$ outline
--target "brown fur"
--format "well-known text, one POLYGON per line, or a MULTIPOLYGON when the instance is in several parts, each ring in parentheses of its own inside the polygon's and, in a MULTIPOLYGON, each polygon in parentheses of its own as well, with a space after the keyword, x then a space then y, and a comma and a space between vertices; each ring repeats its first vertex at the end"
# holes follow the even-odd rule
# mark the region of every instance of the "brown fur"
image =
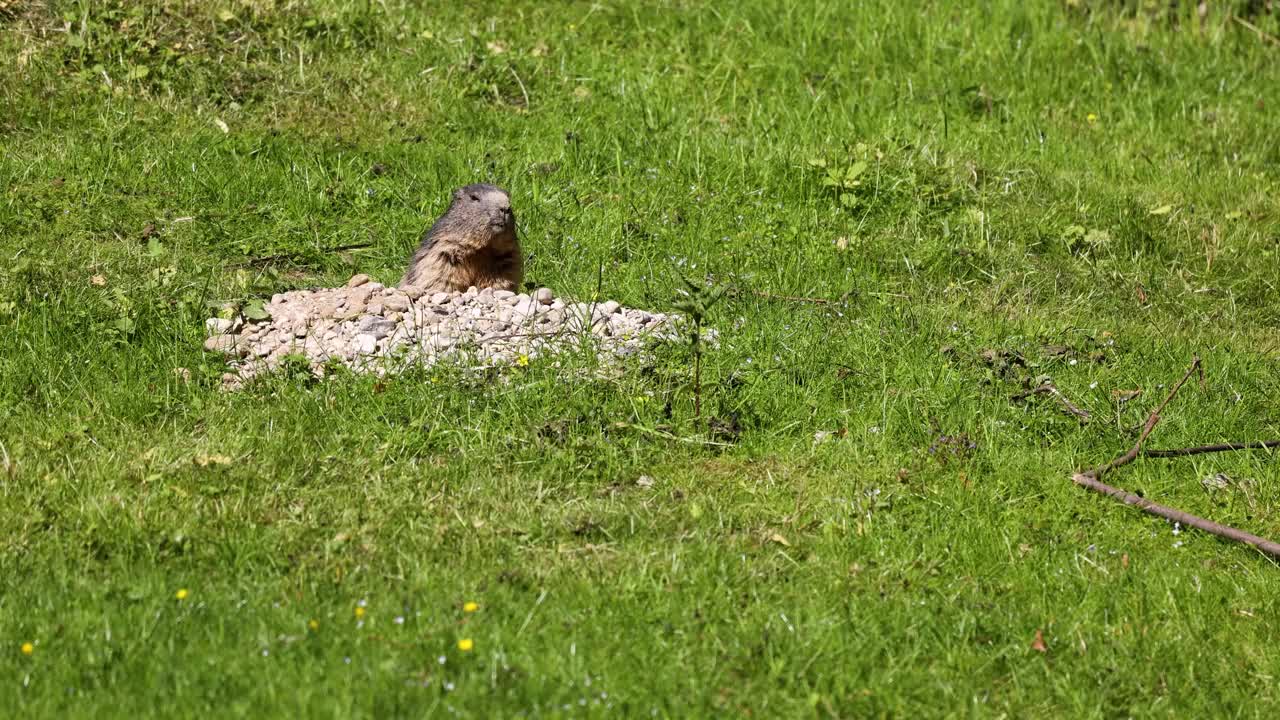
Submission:
POLYGON ((473 184, 454 191, 449 208, 424 235, 411 260, 400 286, 419 286, 430 292, 461 292, 472 286, 518 291, 523 271, 521 249, 516 235, 514 214, 511 209, 509 195, 505 190, 489 184, 473 184))

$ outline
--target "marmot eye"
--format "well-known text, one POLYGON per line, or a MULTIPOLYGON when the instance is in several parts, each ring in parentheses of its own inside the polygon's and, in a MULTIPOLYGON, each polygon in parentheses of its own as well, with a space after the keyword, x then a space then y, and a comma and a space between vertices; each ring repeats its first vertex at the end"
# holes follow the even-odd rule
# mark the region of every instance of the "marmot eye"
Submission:
POLYGON ((470 194, 470 199, 477 202, 480 200, 479 199, 478 195, 472 194, 471 196, 470 194))

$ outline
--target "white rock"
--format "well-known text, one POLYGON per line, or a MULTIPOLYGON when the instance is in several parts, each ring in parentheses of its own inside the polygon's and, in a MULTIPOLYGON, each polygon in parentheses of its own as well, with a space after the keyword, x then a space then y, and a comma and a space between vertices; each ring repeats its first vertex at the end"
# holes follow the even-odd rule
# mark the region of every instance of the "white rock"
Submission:
POLYGON ((207 339, 204 344, 205 350, 212 352, 218 352, 231 355, 236 354, 242 354, 243 349, 246 347, 246 343, 239 337, 224 335, 215 335, 207 339))
POLYGON ((410 301, 408 297, 404 295, 389 295, 384 297, 382 304, 384 309, 389 312, 406 312, 410 306, 410 301))
POLYGON ((208 318, 205 322, 206 332, 210 335, 221 335, 230 332, 234 323, 231 319, 217 318, 208 318))
POLYGON ((534 312, 534 307, 536 303, 531 298, 525 297, 514 305, 513 308, 515 315, 520 316, 528 316, 534 312))

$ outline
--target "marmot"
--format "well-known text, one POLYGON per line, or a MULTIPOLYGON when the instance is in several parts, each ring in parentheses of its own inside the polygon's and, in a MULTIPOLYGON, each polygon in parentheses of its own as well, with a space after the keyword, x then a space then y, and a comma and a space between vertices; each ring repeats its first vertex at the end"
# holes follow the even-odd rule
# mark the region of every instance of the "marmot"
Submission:
POLYGON ((523 275, 521 250, 516 236, 515 221, 508 192, 491 184, 471 184, 454 191, 449 208, 425 234, 412 257, 400 286, 422 286, 427 292, 464 291, 471 286, 517 291, 523 275))

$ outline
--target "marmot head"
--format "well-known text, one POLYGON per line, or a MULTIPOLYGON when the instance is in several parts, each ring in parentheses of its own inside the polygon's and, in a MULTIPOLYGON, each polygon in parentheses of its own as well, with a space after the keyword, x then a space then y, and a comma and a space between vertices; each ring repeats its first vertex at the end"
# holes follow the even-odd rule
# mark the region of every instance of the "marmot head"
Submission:
POLYGON ((495 236, 515 232, 515 219, 508 192, 494 185, 481 183, 464 186, 454 192, 449 209, 445 215, 453 223, 465 226, 474 233, 486 230, 495 236))

